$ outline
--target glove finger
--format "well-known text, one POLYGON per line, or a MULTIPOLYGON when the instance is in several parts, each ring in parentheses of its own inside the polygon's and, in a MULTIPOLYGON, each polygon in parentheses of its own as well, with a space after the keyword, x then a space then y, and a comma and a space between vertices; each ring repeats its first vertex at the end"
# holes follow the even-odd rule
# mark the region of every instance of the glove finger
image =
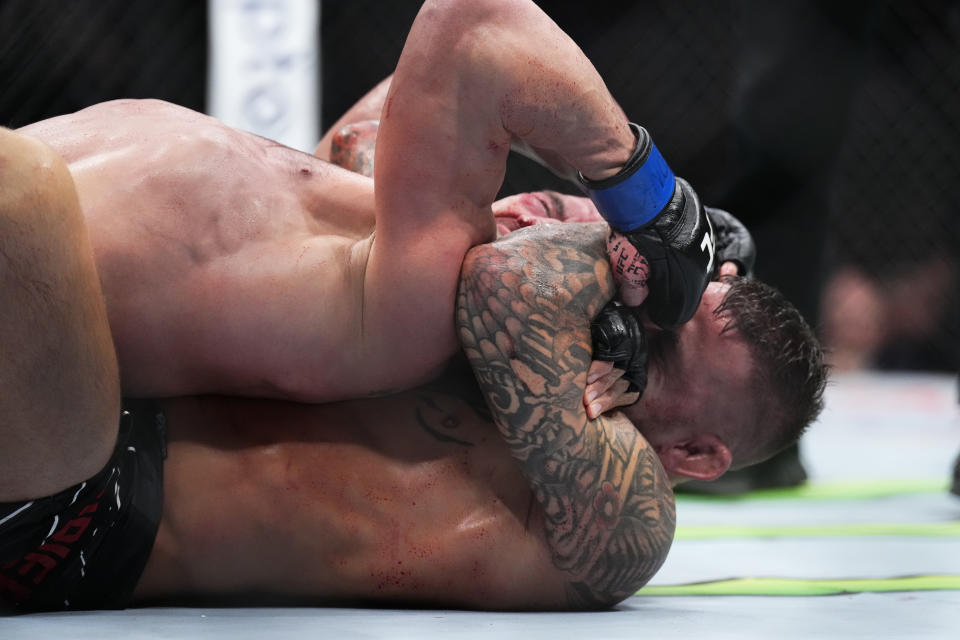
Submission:
POLYGON ((593 400, 587 408, 588 417, 593 419, 615 408, 632 405, 639 400, 640 394, 635 391, 629 391, 629 383, 623 379, 619 379, 610 388, 593 400))
POLYGON ((732 261, 738 264, 739 275, 745 277, 752 277, 756 258, 756 246, 751 234, 741 221, 728 212, 721 209, 706 207, 705 210, 714 225, 717 256, 718 261, 732 261))

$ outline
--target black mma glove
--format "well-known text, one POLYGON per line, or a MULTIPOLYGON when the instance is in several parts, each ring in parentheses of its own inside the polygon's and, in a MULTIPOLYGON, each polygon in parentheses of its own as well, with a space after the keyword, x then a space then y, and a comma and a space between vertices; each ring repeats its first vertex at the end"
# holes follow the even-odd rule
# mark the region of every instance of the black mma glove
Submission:
POLYGON ((748 278, 753 276, 756 254, 756 248, 753 238, 747 229, 738 219, 728 212, 720 209, 705 207, 705 211, 712 224, 714 232, 716 253, 715 268, 712 277, 716 277, 719 267, 725 262, 735 262, 738 267, 738 275, 748 278))
POLYGON ((603 217, 633 244, 650 264, 648 310, 651 319, 663 328, 672 329, 688 321, 696 311, 707 285, 716 267, 713 229, 696 193, 687 182, 674 176, 646 131, 641 127, 631 124, 637 139, 637 146, 631 158, 617 175, 601 181, 591 181, 581 177, 581 181, 603 217))
POLYGON ((624 371, 623 379, 629 382, 628 392, 639 392, 642 397, 647 384, 647 375, 648 353, 646 335, 635 309, 630 308, 617 301, 610 300, 591 323, 591 334, 593 346, 593 360, 613 362, 614 367, 624 371))
POLYGON ((649 262, 650 270, 647 282, 650 291, 647 307, 650 318, 662 328, 673 329, 687 322, 694 315, 715 268, 713 237, 711 226, 697 195, 685 180, 677 178, 675 195, 660 214, 648 226, 623 234, 649 262))

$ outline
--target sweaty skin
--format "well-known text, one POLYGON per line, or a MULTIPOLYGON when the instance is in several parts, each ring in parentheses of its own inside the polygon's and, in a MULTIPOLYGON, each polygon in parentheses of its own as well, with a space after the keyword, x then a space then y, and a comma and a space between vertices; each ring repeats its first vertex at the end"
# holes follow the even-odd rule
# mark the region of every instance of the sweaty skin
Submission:
POLYGON ((434 603, 487 608, 560 606, 563 602, 562 583, 543 543, 542 518, 526 482, 492 423, 483 417, 477 397, 472 403, 442 390, 426 388, 383 398, 313 406, 240 399, 166 400, 170 437, 166 466, 164 517, 150 561, 135 594, 135 603, 171 598, 190 603, 206 597, 233 601, 242 596, 283 595, 313 604, 353 599, 434 603))
MULTIPOLYGON (((412 384, 437 370, 464 339, 487 397, 525 399, 519 404, 489 403, 512 464, 519 464, 526 484, 511 484, 527 506, 530 491, 549 523, 538 534, 536 514, 520 510, 506 493, 494 519, 507 527, 491 546, 458 547, 457 538, 486 518, 489 493, 461 494, 471 517, 458 510, 457 495, 440 494, 434 508, 453 509, 431 532, 390 506, 359 523, 358 512, 429 486, 417 483, 422 442, 391 442, 388 431, 413 409, 373 402, 376 425, 362 435, 368 447, 332 432, 324 442, 341 443, 346 468, 317 455, 307 430, 354 429, 371 418, 358 402, 318 407, 283 407, 261 400, 184 400, 167 404, 173 433, 164 522, 137 597, 256 593, 316 599, 376 595, 404 574, 393 551, 411 531, 410 559, 423 539, 452 539, 450 563, 422 570, 429 598, 473 602, 458 592, 501 592, 476 606, 606 607, 642 585, 664 559, 673 531, 673 497, 653 449, 620 414, 591 419, 581 405, 589 368, 589 317, 614 292, 601 242, 586 262, 550 245, 530 247, 510 279, 491 283, 504 257, 486 245, 465 272, 474 276, 490 308, 466 297, 454 316, 460 265, 468 249, 494 237, 493 203, 508 147, 519 138, 561 172, 599 179, 616 173, 631 152, 632 138, 623 115, 582 53, 531 3, 518 0, 427 1, 412 30, 384 107, 373 181, 183 109, 154 101, 117 101, 26 128, 23 132, 44 141, 14 160, 36 180, 4 180, 28 189, 0 215, 18 234, 4 234, 3 257, 14 267, 2 290, 14 299, 8 348, 30 366, 4 365, 17 387, 2 404, 0 488, 4 501, 38 499, 83 481, 98 469, 114 444, 120 390, 111 334, 116 340, 126 393, 155 395, 214 392, 325 400, 412 384), (501 571, 487 585, 465 570, 462 559, 501 571), (523 277, 537 250, 548 264, 534 281, 523 277), (362 452, 387 452, 401 467, 362 452)), ((468 486, 501 491, 499 463, 477 471, 468 486)), ((410 600, 420 583, 402 583, 391 599, 410 600)), ((578 232, 551 226, 572 239, 578 232)))
MULTIPOLYGON (((207 116, 160 101, 115 101, 25 127, 19 131, 47 143, 67 162, 80 198, 106 300, 126 394, 143 396, 168 396, 207 392, 229 393, 316 401, 384 390, 360 375, 368 368, 362 355, 361 296, 375 228, 372 180, 267 140, 230 128, 207 116)), ((514 195, 492 204, 501 233, 538 223, 597 220, 596 210, 588 199, 550 192, 514 195)), ((357 138, 355 129, 333 139, 333 156, 357 169, 372 166, 371 145, 361 154, 347 144, 357 138)), ((602 394, 620 379, 615 375, 597 390, 602 394)), ((611 394, 604 409, 619 403, 611 394)))
MULTIPOLYGON (((600 222, 606 225, 591 199, 550 191, 515 194, 494 202, 492 208, 499 238, 524 227, 563 222, 600 222)), ((327 136, 330 140, 318 146, 318 153, 331 146, 334 162, 353 171, 371 176, 379 122, 368 117, 379 110, 378 103, 386 94, 391 78, 387 78, 367 94, 337 124, 338 129, 327 136)), ((648 262, 622 234, 611 230, 607 238, 607 252, 620 301, 632 306, 639 306, 645 301, 649 291, 646 282, 649 272, 648 262)), ((622 379, 623 371, 615 368, 611 362, 595 361, 591 363, 584 400, 589 417, 594 418, 611 409, 631 405, 637 401, 637 393, 628 393, 629 383, 622 379)), ((734 261, 720 264, 717 277, 738 276, 738 265, 734 261)), ((696 317, 711 313, 716 304, 715 296, 708 296, 712 303, 702 307, 696 317)), ((711 290, 725 292, 726 288, 712 283, 711 290)), ((659 328, 648 322, 648 331, 658 332, 659 328)))
POLYGON ((21 132, 44 141, 65 159, 76 184, 104 291, 126 394, 160 396, 202 392, 297 396, 322 389, 320 396, 337 396, 358 366, 364 270, 373 240, 374 216, 372 181, 273 142, 228 127, 202 114, 159 101, 115 101, 26 127, 21 132), (342 338, 333 345, 329 336, 342 338))
POLYGON ((175 106, 149 101, 108 103, 22 129, 46 143, 64 158, 75 181, 102 279, 126 394, 159 396, 212 392, 326 401, 408 387, 432 378, 458 348, 452 318, 459 268, 467 249, 496 238, 492 208, 511 145, 519 140, 548 159, 557 172, 600 179, 616 173, 632 152, 633 140, 626 117, 580 49, 535 4, 521 0, 426 1, 414 22, 386 94, 379 124, 373 181, 175 106))
POLYGON ((491 608, 591 608, 608 606, 634 593, 661 565, 673 536, 674 518, 672 492, 651 447, 621 415, 587 420, 580 402, 589 362, 589 313, 612 293, 602 250, 602 229, 591 234, 596 250, 585 254, 572 247, 585 233, 571 230, 564 245, 541 244, 531 234, 506 246, 476 248, 467 260, 457 320, 486 405, 467 369, 453 369, 436 384, 389 397, 315 406, 220 398, 164 401, 170 432, 169 455, 166 465, 164 516, 153 553, 135 594, 136 602, 290 602, 325 603, 353 600, 491 608), (536 295, 524 278, 530 276, 551 288, 536 295), (544 353, 569 347, 568 355, 553 362, 544 353), (536 325, 549 320, 559 329, 546 336, 536 325), (560 258, 570 264, 562 276, 552 266, 560 258))

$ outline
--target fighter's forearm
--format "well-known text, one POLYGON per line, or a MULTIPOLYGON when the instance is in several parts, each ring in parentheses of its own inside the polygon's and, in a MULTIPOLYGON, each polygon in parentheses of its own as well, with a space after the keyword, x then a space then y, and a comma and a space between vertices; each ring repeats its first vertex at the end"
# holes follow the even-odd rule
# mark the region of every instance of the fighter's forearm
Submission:
POLYGON ((517 232, 494 244, 473 248, 464 262, 457 309, 459 336, 501 432, 530 482, 545 516, 546 533, 556 567, 568 575, 568 606, 585 607, 609 606, 632 594, 652 576, 664 560, 674 531, 674 505, 669 483, 652 448, 623 416, 615 415, 588 420, 581 399, 591 358, 590 320, 614 293, 604 250, 604 225, 558 225, 517 232))

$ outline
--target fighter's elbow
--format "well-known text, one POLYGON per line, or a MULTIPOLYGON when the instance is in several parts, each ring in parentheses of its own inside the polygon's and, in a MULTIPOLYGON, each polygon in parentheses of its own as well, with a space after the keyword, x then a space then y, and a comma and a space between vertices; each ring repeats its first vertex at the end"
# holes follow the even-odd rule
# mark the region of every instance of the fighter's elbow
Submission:
POLYGON ((568 593, 571 607, 583 609, 603 609, 610 608, 635 594, 650 581, 664 563, 671 547, 675 531, 675 513, 672 492, 665 492, 657 496, 649 496, 643 500, 642 508, 629 518, 621 518, 621 527, 607 540, 605 549, 595 557, 589 567, 581 570, 576 581, 569 582, 568 593))
POLYGON ((467 36, 483 34, 483 37, 467 39, 475 46, 493 45, 496 33, 520 31, 530 23, 531 11, 539 12, 535 4, 529 0, 427 0, 420 9, 414 27, 424 26, 429 29, 431 41, 450 43, 464 41, 467 36))
MULTIPOLYGON (((572 609, 590 611, 611 609, 635 594, 648 583, 662 563, 666 556, 665 550, 655 562, 656 567, 651 570, 645 570, 632 575, 618 584, 612 584, 606 580, 597 580, 589 578, 585 580, 569 583, 567 591, 568 597, 568 607, 572 609)), ((630 573, 629 567, 622 567, 623 573, 630 573)))

